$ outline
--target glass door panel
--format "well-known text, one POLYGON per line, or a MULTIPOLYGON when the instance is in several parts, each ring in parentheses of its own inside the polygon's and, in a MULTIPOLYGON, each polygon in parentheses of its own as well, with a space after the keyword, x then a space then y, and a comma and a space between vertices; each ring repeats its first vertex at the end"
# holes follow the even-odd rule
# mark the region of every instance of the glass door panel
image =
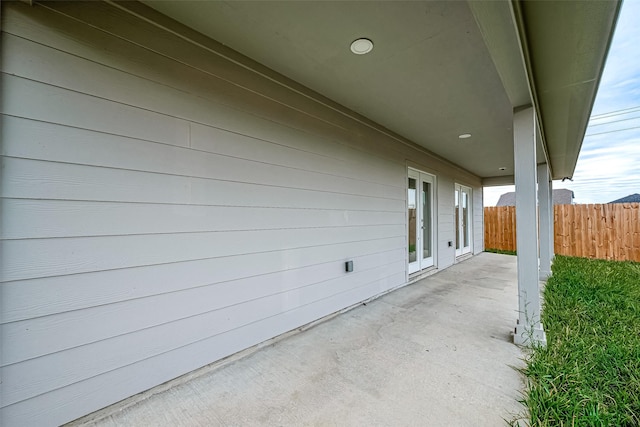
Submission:
POLYGON ((408 182, 408 241, 408 258, 410 264, 417 261, 417 250, 416 246, 417 242, 417 230, 416 226, 417 222, 417 213, 418 209, 417 202, 417 181, 415 178, 409 177, 408 182))
POLYGON ((463 248, 469 248, 470 244, 469 237, 469 196, 468 191, 462 190, 462 218, 463 248))
POLYGON ((457 252, 460 248, 460 238, 459 240, 460 232, 460 224, 459 201, 459 197, 460 199, 459 193, 460 193, 456 186, 454 202, 455 204, 455 247, 457 252))
POLYGON ((409 169, 408 178, 408 191, 407 195, 408 219, 408 257, 409 273, 413 273, 423 269, 434 265, 434 225, 433 221, 434 215, 434 186, 435 178, 431 175, 411 169, 409 169))
POLYGON ((455 186, 454 203, 455 214, 456 244, 456 256, 458 256, 471 252, 472 240, 472 233, 471 229, 472 225, 472 213, 471 188, 456 184, 455 186))
POLYGON ((431 259, 430 265, 433 265, 432 257, 433 257, 432 251, 433 239, 432 208, 433 202, 432 187, 432 183, 423 179, 421 180, 422 192, 422 233, 423 237, 422 254, 423 261, 431 259))

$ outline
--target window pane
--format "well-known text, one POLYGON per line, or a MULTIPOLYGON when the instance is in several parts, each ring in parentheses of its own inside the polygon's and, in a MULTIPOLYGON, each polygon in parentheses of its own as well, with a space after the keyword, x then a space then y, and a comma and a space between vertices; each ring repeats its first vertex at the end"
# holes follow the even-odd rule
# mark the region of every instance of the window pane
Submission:
POLYGON ((408 249, 409 263, 417 261, 416 243, 417 239, 416 226, 417 202, 416 198, 417 194, 416 189, 417 180, 413 178, 408 178, 408 228, 409 244, 408 249))
POLYGON ((423 258, 427 258, 431 257, 432 248, 431 247, 432 243, 431 216, 432 205, 431 188, 431 183, 427 182, 422 182, 422 192, 423 232, 423 258))
POLYGON ((455 193, 455 197, 454 201, 455 205, 455 234, 456 246, 455 244, 456 249, 460 249, 460 230, 459 207, 459 192, 456 188, 455 193))
POLYGON ((464 247, 470 247, 469 240, 469 199, 468 201, 469 196, 467 192, 463 190, 462 195, 462 213, 463 229, 463 233, 464 247))

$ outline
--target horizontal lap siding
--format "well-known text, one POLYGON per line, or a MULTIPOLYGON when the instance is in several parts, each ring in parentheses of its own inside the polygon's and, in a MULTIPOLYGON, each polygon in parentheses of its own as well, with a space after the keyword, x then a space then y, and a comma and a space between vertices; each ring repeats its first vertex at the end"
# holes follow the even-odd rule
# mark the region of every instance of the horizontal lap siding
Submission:
POLYGON ((54 353, 48 357, 34 357, 18 364, 8 365, 5 370, 7 380, 21 380, 3 398, 6 405, 38 394, 39 387, 43 382, 57 388, 194 343, 291 310, 316 303, 328 297, 366 286, 382 278, 398 276, 394 271, 402 271, 405 259, 396 252, 383 256, 360 259, 364 268, 356 277, 348 279, 339 268, 326 265, 307 268, 307 272, 299 271, 273 274, 262 277, 245 279, 97 307, 92 309, 93 326, 90 331, 80 323, 86 318, 82 312, 69 312, 28 322, 34 331, 28 337, 20 336, 21 326, 19 322, 4 332, 5 338, 21 344, 22 357, 37 356, 40 352, 54 353), (20 378, 24 370, 41 373, 37 378, 20 378), (116 347, 118 352, 110 353, 116 347))
MULTIPOLYGON (((404 171, 401 160, 389 161, 383 153, 368 153, 343 142, 353 132, 255 94, 225 80, 36 5, 3 5, 2 72, 3 102, 2 189, 2 313, 2 425, 52 425, 68 421, 404 283, 406 277, 404 171), (353 259, 357 270, 346 276, 343 261, 353 259)), ((222 59, 201 52, 210 68, 229 66, 222 59)))
POLYGON ((385 257, 399 249, 387 251, 389 247, 404 248, 404 237, 389 238, 277 251, 211 258, 104 271, 7 282, 3 286, 3 296, 6 302, 12 302, 0 314, 2 323, 14 322, 27 319, 145 297, 247 278, 259 277, 277 272, 305 276, 307 267, 339 262, 354 253, 360 254, 354 261, 371 256, 385 257), (56 289, 55 295, 50 293, 49 289, 56 289), (137 284, 132 288, 131 283, 137 284))
POLYGON ((475 255, 484 251, 484 220, 483 197, 483 188, 478 188, 473 190, 473 200, 472 204, 473 214, 473 252, 475 255))
MULTIPOLYGON (((398 286, 406 283, 406 159, 410 157, 439 175, 439 245, 450 239, 452 180, 447 175, 461 174, 469 180, 476 178, 407 147, 392 136, 295 90, 290 90, 269 78, 123 11, 121 7, 91 2, 36 5, 2 2, 2 87, 1 274, 2 310, 0 314, 2 393, 1 425, 56 425, 73 419, 398 286), (354 260, 355 272, 345 274, 343 261, 354 260)), ((446 253, 440 266, 453 263, 446 253)))
POLYGON ((436 232, 438 240, 437 245, 438 267, 442 269, 453 265, 455 261, 455 220, 453 208, 454 202, 454 182, 451 178, 443 176, 437 176, 438 191, 437 195, 438 215, 438 224, 436 232), (450 247, 449 242, 453 242, 450 247))

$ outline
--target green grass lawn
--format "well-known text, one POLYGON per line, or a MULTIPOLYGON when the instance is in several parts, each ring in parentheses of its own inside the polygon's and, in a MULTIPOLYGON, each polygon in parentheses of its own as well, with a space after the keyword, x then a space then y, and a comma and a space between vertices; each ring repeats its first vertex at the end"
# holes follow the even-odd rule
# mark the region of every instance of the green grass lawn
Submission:
POLYGON ((546 331, 548 344, 546 348, 535 348, 528 357, 527 365, 523 372, 528 379, 528 389, 523 400, 530 413, 532 426, 640 426, 640 263, 608 261, 556 256, 553 266, 553 274, 546 285, 542 320, 546 331))

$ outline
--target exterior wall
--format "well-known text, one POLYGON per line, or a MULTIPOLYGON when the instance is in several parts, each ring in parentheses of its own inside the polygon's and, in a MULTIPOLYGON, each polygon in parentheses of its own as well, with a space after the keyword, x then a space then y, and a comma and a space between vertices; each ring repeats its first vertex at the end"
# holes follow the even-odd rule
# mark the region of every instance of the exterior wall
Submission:
POLYGON ((438 268, 443 269, 455 264, 455 219, 454 206, 455 178, 446 175, 438 177, 438 192, 437 196, 438 214, 438 224, 437 231, 438 235, 437 242, 437 252, 438 256, 437 263, 438 268), (452 247, 448 246, 448 241, 452 241, 452 247))
MULTIPOLYGON (((480 179, 431 156, 361 118, 273 73, 178 25, 167 22, 181 37, 112 5, 97 3, 49 3, 30 6, 21 2, 2 2, 2 95, 1 258, 2 410, 0 422, 3 426, 59 425, 302 325, 407 283, 407 225, 406 200, 407 162, 438 176, 438 268, 454 264, 454 251, 445 243, 453 238, 453 182, 461 179, 480 193, 480 179), (344 273, 344 260, 354 260, 355 272, 344 273)), ((477 242, 482 242, 481 221, 474 225, 477 242)), ((163 18, 148 10, 148 16, 159 23, 163 18)), ((482 213, 482 205, 474 200, 474 211, 482 213)))
POLYGON ((474 188, 472 197, 473 201, 473 244, 474 242, 473 251, 474 254, 478 254, 484 251, 484 220, 483 197, 483 187, 478 188, 474 188))

